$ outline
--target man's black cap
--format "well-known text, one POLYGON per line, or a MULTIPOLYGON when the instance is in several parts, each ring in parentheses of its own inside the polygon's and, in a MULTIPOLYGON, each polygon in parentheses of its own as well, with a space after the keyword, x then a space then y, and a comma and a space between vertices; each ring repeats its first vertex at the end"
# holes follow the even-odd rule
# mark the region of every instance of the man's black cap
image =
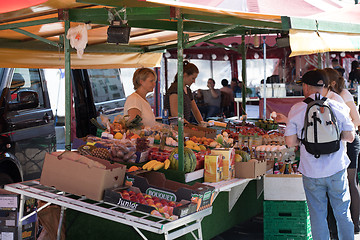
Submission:
POLYGON ((299 83, 304 83, 312 86, 323 87, 325 86, 325 77, 327 77, 323 75, 321 71, 317 70, 312 70, 307 72, 303 75, 303 76, 300 81, 296 82, 299 83))

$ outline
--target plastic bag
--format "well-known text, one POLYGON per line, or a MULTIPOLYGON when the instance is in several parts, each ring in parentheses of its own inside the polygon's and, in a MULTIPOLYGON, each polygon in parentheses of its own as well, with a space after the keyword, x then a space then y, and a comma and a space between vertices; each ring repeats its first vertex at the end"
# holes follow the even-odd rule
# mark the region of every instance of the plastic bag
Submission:
POLYGON ((82 58, 82 56, 84 52, 84 50, 88 42, 88 35, 87 30, 91 29, 91 26, 88 24, 82 24, 84 25, 79 25, 75 27, 72 27, 69 29, 66 37, 70 40, 70 43, 71 47, 76 49, 77 50, 77 54, 79 58, 82 58))

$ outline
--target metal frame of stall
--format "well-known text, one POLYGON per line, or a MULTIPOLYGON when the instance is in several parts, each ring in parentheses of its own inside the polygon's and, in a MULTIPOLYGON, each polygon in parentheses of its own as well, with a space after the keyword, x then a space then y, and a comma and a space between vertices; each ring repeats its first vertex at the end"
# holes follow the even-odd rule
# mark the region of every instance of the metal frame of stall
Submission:
MULTIPOLYGON (((141 230, 149 231, 158 234, 164 234, 165 240, 173 240, 190 232, 195 239, 201 240, 202 238, 201 222, 204 217, 212 213, 212 206, 203 210, 178 219, 173 221, 142 212, 137 211, 124 208, 118 205, 102 201, 94 201, 83 196, 79 196, 61 191, 54 188, 41 185, 37 180, 6 185, 5 189, 12 192, 17 193, 21 195, 20 202, 20 206, 23 206, 25 202, 24 197, 25 196, 48 202, 46 204, 35 212, 23 217, 21 209, 20 208, 18 234, 20 240, 22 232, 21 222, 31 215, 37 213, 46 206, 53 204, 60 206, 63 208, 67 208, 106 219, 133 227, 136 231, 143 239, 147 239, 141 230), (197 235, 193 232, 197 231, 197 235)), ((63 214, 61 212, 57 234, 57 239, 61 240, 61 229, 63 218, 63 214)))

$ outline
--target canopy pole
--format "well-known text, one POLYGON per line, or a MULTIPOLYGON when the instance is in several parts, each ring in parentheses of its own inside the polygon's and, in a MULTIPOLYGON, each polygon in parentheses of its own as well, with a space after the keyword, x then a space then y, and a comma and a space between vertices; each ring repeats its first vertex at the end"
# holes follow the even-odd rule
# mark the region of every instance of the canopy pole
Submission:
POLYGON ((180 9, 176 9, 178 10, 177 15, 177 31, 178 41, 177 45, 178 49, 177 53, 178 63, 177 79, 178 87, 178 170, 183 171, 184 171, 184 135, 183 131, 184 127, 183 98, 183 57, 184 44, 183 23, 183 17, 181 13, 180 14, 180 9))
POLYGON ((263 85, 264 91, 264 95, 263 112, 263 119, 266 119, 266 74, 267 76, 266 71, 266 36, 263 36, 263 54, 264 70, 264 80, 263 85))
POLYGON ((243 114, 246 114, 246 88, 247 84, 246 73, 246 48, 245 39, 245 35, 242 35, 241 51, 242 59, 242 96, 242 108, 244 112, 243 114))
POLYGON ((65 22, 65 30, 64 43, 65 65, 65 150, 70 152, 71 148, 71 88, 70 73, 71 69, 70 54, 70 41, 66 36, 68 31, 70 27, 70 22, 68 18, 69 17, 66 17, 65 22))
POLYGON ((317 56, 317 66, 318 64, 317 68, 319 69, 322 69, 322 60, 321 53, 318 53, 317 56))

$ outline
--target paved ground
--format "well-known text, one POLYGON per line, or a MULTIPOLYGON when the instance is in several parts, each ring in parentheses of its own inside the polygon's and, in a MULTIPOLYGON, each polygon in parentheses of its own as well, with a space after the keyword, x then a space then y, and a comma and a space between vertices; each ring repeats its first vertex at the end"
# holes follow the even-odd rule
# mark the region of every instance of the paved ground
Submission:
MULTIPOLYGON (((243 224, 239 225, 238 225, 223 233, 213 238, 212 240, 263 240, 264 238, 263 225, 263 219, 262 215, 258 215, 260 216, 256 216, 243 224)), ((360 234, 356 234, 354 240, 360 240, 360 234)))
POLYGON ((212 239, 213 240, 260 240, 264 239, 263 232, 263 216, 259 215, 240 225, 238 225, 212 239))

